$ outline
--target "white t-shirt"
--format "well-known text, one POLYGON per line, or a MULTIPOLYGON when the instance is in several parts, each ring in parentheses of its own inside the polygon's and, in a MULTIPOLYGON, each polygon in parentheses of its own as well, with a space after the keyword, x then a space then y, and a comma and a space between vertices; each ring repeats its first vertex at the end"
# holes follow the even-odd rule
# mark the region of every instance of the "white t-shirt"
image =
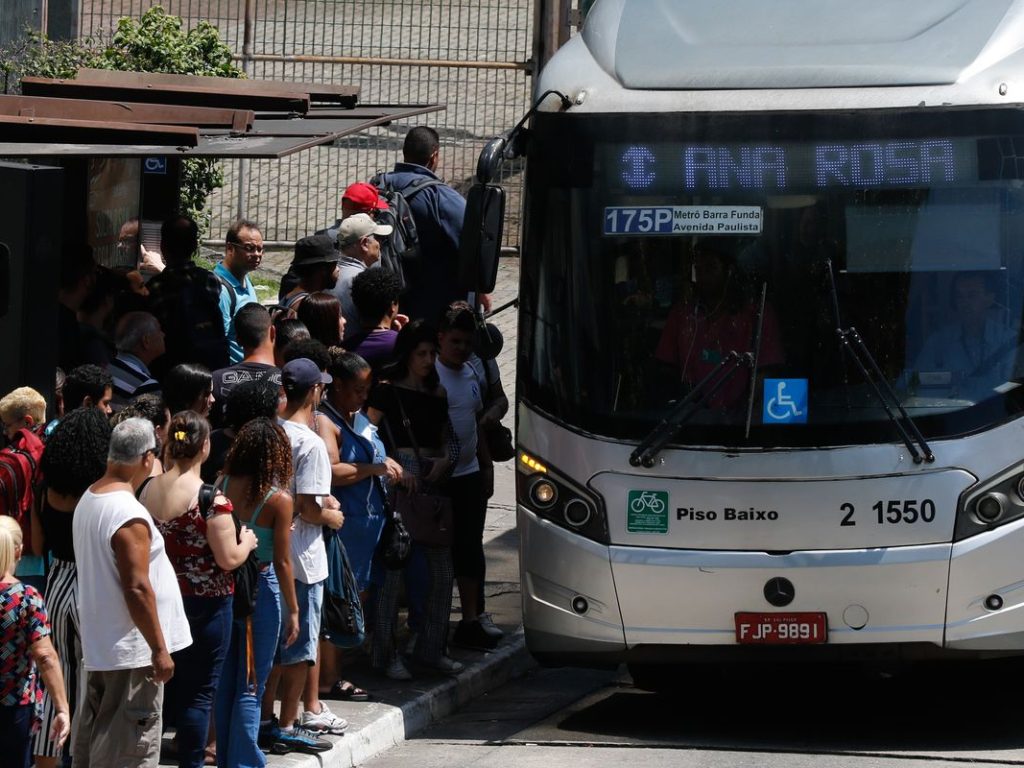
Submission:
POLYGON ((109 671, 144 668, 151 664, 152 652, 139 629, 135 626, 125 601, 112 546, 112 538, 119 529, 133 520, 143 520, 150 528, 149 578, 155 597, 158 616, 167 650, 172 653, 189 646, 192 641, 175 573, 165 551, 164 541, 147 510, 127 490, 98 494, 86 489, 73 514, 73 539, 77 563, 80 627, 85 669, 93 671, 109 671))
POLYGON ((449 415, 460 445, 460 455, 451 477, 458 477, 478 472, 480 468, 477 456, 477 421, 479 412, 483 409, 483 385, 479 375, 471 362, 458 369, 449 368, 438 359, 435 364, 441 383, 447 392, 449 415))
MULTIPOLYGON (((292 496, 311 495, 318 497, 317 501, 322 504, 322 497, 330 494, 331 478, 331 467, 326 447, 321 438, 307 426, 284 420, 279 420, 291 443, 294 472, 291 487, 292 496)), ((296 515, 291 541, 291 548, 295 579, 307 584, 315 584, 326 579, 328 574, 327 558, 322 532, 322 526, 309 523, 296 515)))

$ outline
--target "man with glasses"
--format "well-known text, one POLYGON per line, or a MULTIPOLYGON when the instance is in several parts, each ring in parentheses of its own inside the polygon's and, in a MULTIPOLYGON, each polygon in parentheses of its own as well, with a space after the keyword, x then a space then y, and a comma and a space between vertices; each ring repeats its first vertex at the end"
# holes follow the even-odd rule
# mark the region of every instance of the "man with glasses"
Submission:
POLYGON ((219 305, 229 346, 229 358, 231 365, 242 361, 245 353, 235 337, 234 317, 239 309, 249 303, 259 302, 249 274, 260 266, 264 251, 263 239, 259 226, 252 221, 240 219, 231 226, 225 237, 225 256, 223 261, 215 267, 214 274, 221 283, 219 305))
POLYGON ((381 256, 381 244, 376 238, 391 235, 393 226, 379 224, 367 214, 359 213, 343 219, 338 230, 337 242, 341 253, 339 264, 339 276, 333 292, 339 300, 346 323, 345 327, 348 334, 361 333, 362 321, 352 299, 352 282, 357 275, 379 263, 381 256))

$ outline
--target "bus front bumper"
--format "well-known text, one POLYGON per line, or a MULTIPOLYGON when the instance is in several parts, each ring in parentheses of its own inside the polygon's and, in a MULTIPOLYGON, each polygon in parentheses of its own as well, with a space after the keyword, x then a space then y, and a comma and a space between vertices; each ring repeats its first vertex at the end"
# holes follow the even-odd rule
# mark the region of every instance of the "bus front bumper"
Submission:
POLYGON ((595 666, 632 662, 853 659, 906 660, 1016 655, 1024 651, 1024 587, 1016 554, 1024 550, 1024 523, 1008 525, 967 542, 861 550, 814 551, 773 554, 761 552, 724 552, 608 546, 585 539, 518 507, 524 624, 528 649, 544 663, 595 666), (788 613, 814 612, 827 614, 828 636, 825 645, 777 647, 739 645, 736 639, 736 612, 788 613), (774 578, 785 578, 794 590, 793 600, 783 607, 774 607, 766 600, 765 587, 774 578), (987 594, 1006 595, 1003 610, 992 612, 983 605, 987 594))

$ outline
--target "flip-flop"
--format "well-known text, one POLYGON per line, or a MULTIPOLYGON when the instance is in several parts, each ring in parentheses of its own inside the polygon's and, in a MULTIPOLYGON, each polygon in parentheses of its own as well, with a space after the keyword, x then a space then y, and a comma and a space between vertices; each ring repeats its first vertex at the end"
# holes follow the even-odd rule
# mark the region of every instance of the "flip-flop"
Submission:
POLYGON ((356 686, 351 682, 343 680, 339 680, 334 683, 329 692, 323 697, 334 700, 351 701, 360 702, 369 700, 370 694, 365 690, 356 686))

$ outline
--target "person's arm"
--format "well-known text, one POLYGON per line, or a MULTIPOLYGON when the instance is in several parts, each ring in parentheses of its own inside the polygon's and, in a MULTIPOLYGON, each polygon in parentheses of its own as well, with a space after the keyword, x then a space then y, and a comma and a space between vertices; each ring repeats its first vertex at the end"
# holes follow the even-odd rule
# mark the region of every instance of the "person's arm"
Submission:
POLYGON ((435 188, 439 191, 438 208, 439 218, 438 222, 439 227, 445 238, 449 241, 452 248, 457 251, 460 246, 466 207, 466 201, 454 188, 444 186, 435 188))
POLYGON ((55 713, 49 737, 57 749, 63 746, 70 733, 70 716, 64 681, 58 656, 49 636, 44 636, 31 645, 29 651, 52 702, 55 713))
POLYGON ((151 536, 148 523, 141 519, 133 519, 117 530, 111 538, 111 544, 114 554, 124 598, 132 620, 145 639, 152 652, 153 682, 164 683, 173 676, 174 663, 166 646, 159 621, 155 596, 149 578, 149 560, 151 536))
POLYGON ((285 646, 289 646, 297 640, 299 629, 299 611, 295 587, 290 544, 293 510, 293 499, 287 492, 281 491, 268 500, 266 506, 273 515, 271 526, 273 530, 273 563, 285 609, 283 618, 285 646))
POLYGON ((32 554, 42 557, 45 553, 45 538, 40 518, 40 512, 43 497, 47 492, 45 488, 38 488, 34 494, 30 516, 31 542, 32 554))
POLYGON ((383 465, 368 463, 356 463, 342 462, 340 457, 339 440, 341 430, 329 419, 320 417, 317 421, 317 432, 325 444, 331 469, 331 481, 333 485, 345 486, 354 484, 369 477, 384 474, 383 465))
POLYGON ((315 525, 326 526, 336 530, 342 527, 344 520, 344 516, 336 499, 328 494, 321 495, 297 494, 295 500, 296 513, 306 522, 315 525), (316 499, 323 498, 323 504, 316 499))
POLYGON ((480 425, 486 426, 499 423, 509 410, 509 400, 504 392, 497 365, 493 365, 491 370, 487 371, 488 366, 494 361, 480 360, 485 369, 485 382, 487 394, 485 402, 485 408, 479 418, 480 425))
POLYGON ((256 548, 258 542, 255 533, 243 524, 239 533, 236 530, 231 504, 225 497, 218 493, 214 501, 214 507, 206 521, 207 539, 218 567, 225 571, 233 571, 244 563, 250 552, 256 548))

